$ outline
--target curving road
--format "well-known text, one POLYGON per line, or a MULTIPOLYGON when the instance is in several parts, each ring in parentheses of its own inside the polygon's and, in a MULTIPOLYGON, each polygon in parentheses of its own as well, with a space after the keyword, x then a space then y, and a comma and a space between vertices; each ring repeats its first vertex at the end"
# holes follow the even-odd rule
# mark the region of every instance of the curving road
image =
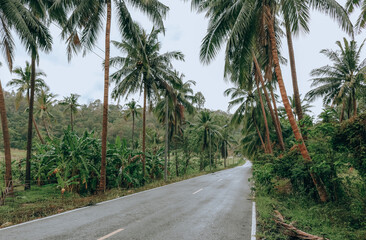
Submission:
POLYGON ((251 239, 252 211, 252 202, 250 198, 250 187, 248 180, 251 174, 251 164, 249 162, 242 166, 198 177, 173 184, 98 204, 94 206, 78 209, 49 217, 17 225, 0 230, 0 240, 7 240, 28 239, 32 240, 39 239, 81 239, 110 240, 114 239, 145 240, 194 240, 198 239, 207 240, 222 240, 239 239, 246 240, 251 239))

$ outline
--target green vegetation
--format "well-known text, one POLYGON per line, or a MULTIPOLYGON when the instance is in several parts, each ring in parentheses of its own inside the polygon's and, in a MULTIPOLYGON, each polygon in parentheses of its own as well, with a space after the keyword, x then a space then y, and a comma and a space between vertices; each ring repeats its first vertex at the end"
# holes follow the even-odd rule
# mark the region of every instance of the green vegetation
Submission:
POLYGON ((366 239, 366 227, 364 219, 366 218, 366 184, 364 172, 364 164, 365 160, 364 153, 366 126, 365 121, 366 113, 362 113, 359 117, 346 121, 342 124, 336 123, 319 122, 313 125, 305 125, 307 136, 307 146, 312 155, 313 162, 311 166, 302 163, 298 153, 295 149, 281 156, 259 155, 254 158, 254 166, 253 179, 255 183, 256 197, 259 215, 259 236, 268 239, 289 239, 284 237, 275 222, 273 211, 278 210, 283 214, 289 223, 294 222, 295 226, 304 231, 320 236, 325 236, 330 239, 348 239, 353 240, 366 239), (324 182, 331 200, 325 204, 319 204, 311 180, 306 173, 310 167, 324 182))
POLYGON ((335 0, 192 0, 192 9, 206 13, 209 25, 201 47, 200 56, 202 63, 210 63, 225 44, 225 78, 234 85, 224 93, 231 98, 229 109, 236 108, 233 115, 222 112, 204 109, 205 97, 199 92, 195 93, 191 87, 197 83, 186 78, 174 68, 174 61, 184 61, 184 54, 178 51, 162 52, 161 34, 165 33, 164 20, 169 8, 157 0, 58 1, 54 0, 0 0, 0 46, 7 64, 16 77, 8 84, 14 91, 6 92, 0 87, 0 108, 2 131, 0 146, 4 148, 4 160, 0 166, 0 206, 0 226, 48 215, 205 173, 208 169, 213 172, 230 165, 232 157, 246 157, 253 160, 253 179, 259 214, 259 239, 292 239, 300 236, 290 226, 312 234, 333 239, 366 239, 366 60, 362 54, 364 43, 356 43, 354 35, 366 26, 365 1, 349 0, 344 8, 335 0), (84 105, 78 103, 79 94, 72 94, 60 102, 47 86, 46 73, 36 69, 41 51, 50 52, 52 47, 52 38, 45 22, 58 24, 62 28, 61 38, 66 41, 68 59, 81 51, 87 53, 94 48, 105 23, 104 98, 84 105), (336 42, 336 50, 325 49, 320 52, 330 60, 328 65, 315 69, 311 72, 313 89, 302 99, 298 86, 294 50, 292 38, 301 31, 309 32, 310 9, 319 11, 332 17, 352 38, 336 42), (281 40, 286 35, 294 96, 288 97, 281 66, 286 62, 281 50, 281 40), (13 70, 14 48, 13 32, 25 47, 31 62, 13 70), (132 20, 129 10, 130 5, 146 14, 154 24, 150 32, 132 20), (110 56, 112 9, 116 11, 116 19, 122 39, 111 43, 122 52, 117 56, 110 56), (109 83, 115 84, 111 97, 119 102, 134 93, 143 94, 142 107, 134 100, 124 106, 109 104, 109 83), (310 101, 323 97, 324 109, 317 119, 309 115, 310 101), (358 6, 362 9, 355 28, 348 15, 358 6), (283 213, 284 219, 275 216, 275 210, 283 213), (118 70, 110 74, 110 66, 118 70), (19 150, 11 155, 11 148, 19 150), (33 135, 33 125, 38 137, 33 135))

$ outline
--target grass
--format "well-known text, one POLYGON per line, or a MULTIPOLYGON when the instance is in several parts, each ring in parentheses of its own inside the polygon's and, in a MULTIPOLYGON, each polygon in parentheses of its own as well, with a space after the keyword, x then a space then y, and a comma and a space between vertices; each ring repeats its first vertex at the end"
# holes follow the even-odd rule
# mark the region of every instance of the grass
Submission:
POLYGON ((320 204, 302 196, 297 196, 293 195, 289 196, 282 196, 265 192, 257 188, 256 203, 258 214, 258 228, 257 239, 276 240, 286 240, 291 239, 284 235, 280 229, 276 225, 273 219, 273 210, 275 209, 280 211, 285 218, 287 223, 294 223, 294 226, 301 230, 314 235, 324 236, 332 240, 366 240, 366 230, 364 226, 355 226, 355 224, 352 220, 352 213, 350 213, 345 204, 338 204, 332 203, 320 204))
MULTIPOLYGON (((11 155, 13 160, 18 160, 22 159, 26 157, 26 150, 14 149, 12 147, 11 151, 11 155)), ((4 157, 4 152, 0 151, 0 159, 3 159, 4 157)))
MULTIPOLYGON (((60 194, 60 190, 56 188, 56 185, 52 184, 39 187, 34 185, 30 191, 24 191, 20 189, 14 193, 14 197, 8 197, 4 206, 0 206, 0 228, 52 215, 77 208, 83 207, 96 204, 96 203, 113 199, 135 193, 151 189, 187 179, 218 171, 225 169, 223 166, 218 166, 217 168, 211 171, 193 172, 183 176, 171 178, 166 182, 162 180, 157 180, 139 188, 131 189, 112 189, 107 191, 103 194, 94 195, 83 197, 77 194, 66 192, 62 198, 60 194)), ((231 168, 244 164, 246 160, 240 160, 236 159, 229 162, 229 164, 226 169, 231 168)))

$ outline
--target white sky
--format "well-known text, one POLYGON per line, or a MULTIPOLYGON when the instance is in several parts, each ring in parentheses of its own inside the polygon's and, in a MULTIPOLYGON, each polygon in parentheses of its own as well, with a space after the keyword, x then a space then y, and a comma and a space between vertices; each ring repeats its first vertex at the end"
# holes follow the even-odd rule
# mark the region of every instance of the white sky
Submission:
MULTIPOLYGON (((170 12, 165 22, 166 30, 166 35, 161 37, 163 52, 175 50, 181 50, 185 55, 187 60, 183 63, 175 63, 175 68, 186 75, 186 80, 194 80, 198 83, 193 90, 203 92, 206 99, 205 107, 211 109, 220 109, 226 111, 230 99, 223 96, 223 92, 232 85, 223 81, 224 56, 222 51, 209 66, 202 65, 199 60, 199 51, 201 42, 206 32, 207 21, 202 14, 198 15, 190 10, 190 2, 166 0, 162 0, 162 2, 170 7, 170 12)), ((86 103, 103 97, 103 86, 104 78, 102 64, 102 60, 92 52, 88 53, 84 58, 80 55, 72 59, 70 64, 67 60, 65 43, 60 39, 60 30, 51 24, 51 30, 54 40, 53 51, 48 54, 41 54, 40 67, 47 75, 46 81, 52 92, 58 94, 59 99, 72 93, 77 93, 81 95, 81 102, 86 103)), ((310 89, 310 70, 328 64, 328 60, 318 52, 322 49, 327 48, 336 49, 335 42, 347 36, 332 19, 326 16, 313 12, 311 15, 310 34, 306 35, 302 34, 294 40, 294 45, 300 91, 303 97, 310 89)), ((29 57, 17 40, 16 58, 14 66, 24 66, 29 57)), ((282 67, 288 95, 292 95, 292 86, 289 66, 282 67)), ((5 84, 13 77, 4 64, 0 71, 0 78, 6 90, 11 90, 5 84)), ((133 12, 133 17, 146 29, 150 29, 151 25, 145 17, 138 13, 133 12)), ((112 40, 122 40, 114 21, 112 27, 112 40)), ((314 103, 313 113, 317 115, 321 112, 322 104, 320 99, 314 103)), ((104 50, 104 33, 101 31, 98 47, 104 50)), ((288 58, 286 42, 283 38, 283 55, 288 58)), ((96 47, 94 51, 103 58, 104 53, 96 47)), ((112 48, 111 56, 116 56, 120 53, 112 48)), ((360 42, 363 36, 361 35, 355 38, 360 42)), ((340 4, 344 4, 346 0, 340 0, 340 4)), ((139 96, 135 96, 135 100, 141 100, 139 96)), ((112 67, 111 74, 115 71, 112 67)), ((357 17, 352 15, 353 20, 357 17)), ((365 58, 364 52, 361 57, 365 58)), ((111 85, 110 90, 115 86, 111 85)))

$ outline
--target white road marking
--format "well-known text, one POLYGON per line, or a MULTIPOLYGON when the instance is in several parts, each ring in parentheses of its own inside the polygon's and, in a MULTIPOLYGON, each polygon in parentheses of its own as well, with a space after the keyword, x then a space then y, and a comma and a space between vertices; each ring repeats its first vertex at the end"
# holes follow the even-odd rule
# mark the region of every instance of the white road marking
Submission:
POLYGON ((122 227, 121 229, 119 229, 113 232, 102 237, 97 239, 98 240, 104 240, 120 232, 124 230, 122 227))
MULTIPOLYGON (((129 198, 134 196, 137 195, 153 191, 173 185, 180 184, 185 182, 190 181, 208 176, 209 175, 204 175, 196 177, 177 182, 158 187, 151 189, 124 196, 110 200, 109 200, 102 202, 97 203, 96 206, 102 205, 108 203, 120 200, 125 198, 129 198)), ((88 208, 90 208, 90 206, 86 206, 86 207, 77 208, 72 210, 67 211, 57 214, 51 215, 46 217, 33 220, 32 220, 18 224, 3 228, 0 228, 0 232, 9 229, 13 228, 32 223, 52 218, 67 214, 88 208)), ((226 171, 230 171, 234 169, 236 168, 231 169, 226 169, 218 171, 217 173, 221 173, 226 171)))
POLYGON ((191 194, 193 194, 193 195, 198 193, 204 189, 200 189, 195 192, 191 194))
POLYGON ((252 211, 252 225, 251 236, 251 240, 256 240, 256 204, 257 203, 253 202, 252 211))
POLYGON ((252 165, 252 163, 251 162, 247 160, 243 166, 241 167, 248 168, 246 167, 251 167, 252 165))
POLYGON ((223 180, 224 179, 220 179, 216 182, 219 182, 223 180))

